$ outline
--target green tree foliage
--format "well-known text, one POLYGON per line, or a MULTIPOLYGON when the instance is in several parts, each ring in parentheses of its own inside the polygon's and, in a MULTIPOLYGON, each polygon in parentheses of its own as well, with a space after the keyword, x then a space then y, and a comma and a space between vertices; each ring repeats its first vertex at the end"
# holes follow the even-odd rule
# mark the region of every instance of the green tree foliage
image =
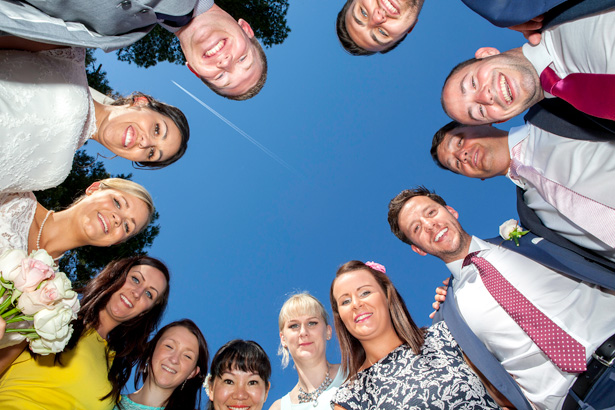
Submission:
MULTIPOLYGON (((60 269, 66 273, 72 281, 75 288, 82 286, 112 260, 132 255, 145 253, 146 249, 150 247, 160 230, 160 226, 155 223, 159 216, 156 211, 152 221, 145 230, 124 243, 105 248, 86 246, 69 251, 59 260, 60 269)), ((75 155, 71 172, 66 180, 57 187, 35 193, 38 201, 47 209, 60 210, 67 208, 73 201, 84 193, 86 188, 94 182, 111 176, 105 169, 102 163, 80 149, 75 155)), ((121 174, 114 177, 131 179, 131 174, 125 175, 121 174)))
MULTIPOLYGON (((286 16, 288 8, 288 0, 217 0, 216 4, 226 11, 236 19, 241 18, 249 22, 257 37, 263 46, 268 47, 277 44, 281 44, 288 36, 290 29, 287 25, 286 16)), ((185 59, 183 55, 178 41, 175 35, 157 25, 151 32, 138 42, 117 51, 118 60, 134 63, 138 66, 147 68, 155 65, 159 62, 167 61, 181 65, 185 63, 185 59)))
POLYGON ((110 87, 108 79, 106 77, 106 71, 102 70, 102 64, 96 64, 96 59, 93 54, 95 50, 91 49, 86 49, 86 58, 85 62, 86 66, 86 73, 88 81, 89 86, 99 91, 104 94, 108 95, 113 93, 113 89, 110 87))

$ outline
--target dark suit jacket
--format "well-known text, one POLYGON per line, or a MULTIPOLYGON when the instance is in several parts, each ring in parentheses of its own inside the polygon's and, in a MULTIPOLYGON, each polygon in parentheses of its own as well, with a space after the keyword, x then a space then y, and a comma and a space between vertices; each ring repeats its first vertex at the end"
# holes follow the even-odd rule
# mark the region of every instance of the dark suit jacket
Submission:
MULTIPOLYGON (((615 122, 596 118, 580 112, 564 101, 555 98, 544 100, 532 107, 524 118, 526 122, 557 135, 573 139, 593 141, 606 141, 615 139, 615 122)), ((521 225, 535 234, 576 253, 594 262, 615 270, 615 263, 606 259, 592 251, 575 244, 546 227, 535 212, 524 201, 524 190, 517 186, 517 210, 521 225)))
POLYGON ((498 27, 508 27, 526 22, 539 15, 546 14, 543 23, 543 27, 547 27, 558 24, 601 11, 609 8, 615 6, 615 2, 611 0, 462 0, 468 7, 498 27))
MULTIPOLYGON (((454 292, 455 284, 451 275, 447 297, 447 302, 443 303, 434 319, 434 323, 444 320, 455 339, 468 357, 481 372, 517 409, 530 410, 531 406, 521 391, 518 385, 466 324, 460 314, 454 299, 454 292)), ((491 243, 503 246, 509 250, 517 252, 558 272, 611 289, 615 289, 615 270, 611 270, 589 262, 579 255, 543 239, 539 241, 537 236, 530 233, 521 238, 519 247, 515 246, 514 241, 505 241, 500 237, 487 240, 491 243)))

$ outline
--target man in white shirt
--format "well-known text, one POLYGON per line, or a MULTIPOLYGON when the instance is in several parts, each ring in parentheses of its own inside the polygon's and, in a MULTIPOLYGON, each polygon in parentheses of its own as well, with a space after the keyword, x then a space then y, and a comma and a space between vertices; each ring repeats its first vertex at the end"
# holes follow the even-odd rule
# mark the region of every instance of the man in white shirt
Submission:
POLYGON ((615 261, 615 247, 599 232, 593 232, 590 226, 581 226, 571 220, 567 209, 557 209, 560 205, 549 197, 549 192, 541 185, 536 185, 522 176, 511 174, 512 157, 521 164, 531 167, 544 177, 580 195, 604 205, 600 214, 592 216, 606 224, 611 212, 615 215, 615 196, 611 193, 615 186, 615 137, 610 141, 587 141, 563 137, 544 130, 528 122, 522 126, 513 128, 508 132, 488 125, 466 126, 453 121, 443 127, 434 135, 431 151, 433 159, 440 167, 465 176, 483 179, 503 175, 524 191, 523 200, 536 214, 545 226, 568 240, 609 260, 615 261))
MULTIPOLYGON (((612 32, 615 25, 615 9, 565 23, 543 31, 541 42, 536 46, 526 45, 501 53, 495 48, 481 48, 476 53, 476 58, 463 62, 454 68, 446 79, 442 93, 442 104, 445 111, 451 118, 463 124, 476 125, 505 121, 519 114, 543 99, 553 97, 542 89, 540 76, 547 67, 551 68, 559 78, 563 79, 572 73, 615 74, 615 59, 610 58, 615 52, 615 37, 612 32)), ((613 110, 606 116, 602 111, 575 104, 588 102, 584 100, 568 98, 568 102, 590 115, 612 119, 613 110)), ((586 94, 588 100, 603 98, 608 101, 613 101, 615 95, 602 89, 594 93, 587 89, 586 94)))
MULTIPOLYGON (((615 307, 615 295, 596 286, 573 278, 520 254, 522 249, 512 251, 468 235, 457 221, 458 213, 445 203, 443 199, 424 188, 403 191, 389 203, 389 221, 392 231, 403 241, 411 245, 413 251, 421 255, 431 254, 443 260, 451 271, 455 290, 454 302, 462 317, 473 332, 515 380, 529 401, 540 409, 561 409, 570 388, 575 384, 578 374, 561 370, 500 305, 486 288, 475 264, 461 266, 467 255, 473 252, 478 252, 477 256, 485 259, 529 301, 571 337, 584 347, 586 360, 592 367, 592 353, 614 334, 615 326, 615 316, 611 313, 615 307)), ((610 405, 615 405, 615 390, 611 390, 610 405)), ((469 357, 475 364, 477 358, 469 357)), ((592 400, 583 396, 581 400, 592 400)))

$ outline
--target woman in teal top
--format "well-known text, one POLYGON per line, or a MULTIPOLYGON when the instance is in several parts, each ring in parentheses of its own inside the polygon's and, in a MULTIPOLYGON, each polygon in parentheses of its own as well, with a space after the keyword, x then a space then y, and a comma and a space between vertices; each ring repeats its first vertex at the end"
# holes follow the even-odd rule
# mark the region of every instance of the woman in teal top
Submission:
POLYGON ((200 408, 202 386, 207 373, 208 351, 205 339, 198 327, 190 319, 185 319, 168 324, 162 328, 148 344, 144 354, 137 364, 137 373, 135 383, 135 388, 142 379, 144 385, 134 393, 127 395, 122 395, 120 401, 114 409, 119 410, 172 410, 200 408))

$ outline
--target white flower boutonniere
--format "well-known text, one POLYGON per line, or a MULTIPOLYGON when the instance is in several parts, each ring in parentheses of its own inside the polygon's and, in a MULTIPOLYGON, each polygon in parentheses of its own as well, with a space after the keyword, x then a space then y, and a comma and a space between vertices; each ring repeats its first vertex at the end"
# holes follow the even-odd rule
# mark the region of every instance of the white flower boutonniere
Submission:
POLYGON ((519 238, 529 232, 529 230, 524 231, 518 223, 517 220, 511 219, 502 224, 499 228, 499 232, 502 238, 506 240, 513 240, 518 247, 519 245, 519 238))

